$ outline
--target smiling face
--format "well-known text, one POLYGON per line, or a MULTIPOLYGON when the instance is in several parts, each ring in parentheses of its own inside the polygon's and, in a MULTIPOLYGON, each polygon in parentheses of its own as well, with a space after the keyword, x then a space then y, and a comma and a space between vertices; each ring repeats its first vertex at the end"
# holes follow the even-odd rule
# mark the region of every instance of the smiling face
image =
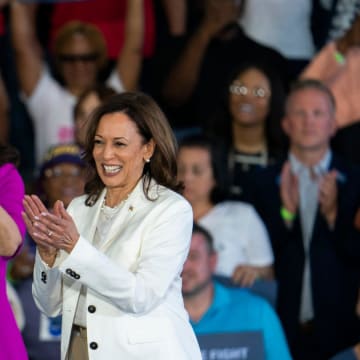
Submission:
POLYGON ((291 142, 291 149, 295 154, 299 154, 304 151, 316 151, 323 152, 328 149, 330 138, 335 133, 336 129, 334 114, 330 101, 325 93, 315 88, 307 88, 296 92, 291 95, 288 101, 286 113, 282 123, 284 130, 289 137, 291 142))
POLYGON ((150 159, 153 153, 155 146, 152 139, 146 144, 138 131, 136 124, 124 113, 118 112, 103 115, 100 120, 95 134, 93 152, 93 156, 98 174, 100 178, 110 193, 118 193, 118 197, 122 198, 131 192, 142 175, 145 162, 146 159, 150 159))
POLYGON ((212 189, 215 187, 216 182, 215 180, 211 163, 210 153, 207 149, 199 147, 191 147, 184 146, 179 148, 178 157, 178 179, 183 182, 185 187, 183 193, 184 196, 191 204, 209 201, 212 189))
POLYGON ((229 109, 233 120, 233 124, 239 126, 245 127, 263 125, 269 112, 269 106, 271 94, 271 90, 269 81, 265 75, 259 70, 255 68, 250 68, 238 76, 231 84, 229 89, 230 93, 229 100, 229 109))

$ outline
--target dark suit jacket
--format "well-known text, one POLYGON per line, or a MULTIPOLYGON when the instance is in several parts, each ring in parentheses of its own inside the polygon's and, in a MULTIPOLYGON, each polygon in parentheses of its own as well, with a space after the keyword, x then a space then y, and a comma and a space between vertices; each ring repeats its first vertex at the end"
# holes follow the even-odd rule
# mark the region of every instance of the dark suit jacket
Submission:
MULTIPOLYGON (((359 279, 357 264, 350 258, 349 253, 353 243, 360 241, 359 237, 353 238, 354 232, 348 231, 359 203, 358 197, 360 186, 359 173, 334 155, 330 167, 338 170, 340 174, 338 182, 338 209, 339 217, 334 229, 330 229, 326 221, 318 209, 316 216, 313 233, 310 245, 310 266, 311 270, 313 302, 315 315, 314 322, 314 329, 316 340, 325 358, 357 340, 358 330, 358 321, 355 315, 355 308, 359 279)), ((295 342, 299 321, 300 304, 305 254, 303 243, 301 225, 298 213, 291 228, 286 227, 280 216, 281 201, 280 196, 280 176, 282 164, 278 164, 265 169, 254 182, 253 203, 267 226, 271 238, 275 259, 275 271, 278 283, 278 301, 277 306, 290 346, 295 342)))

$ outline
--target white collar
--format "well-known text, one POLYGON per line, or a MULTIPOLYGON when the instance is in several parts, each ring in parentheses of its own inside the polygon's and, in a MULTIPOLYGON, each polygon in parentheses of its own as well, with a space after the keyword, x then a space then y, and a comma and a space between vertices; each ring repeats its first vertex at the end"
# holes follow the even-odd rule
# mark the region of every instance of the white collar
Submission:
MULTIPOLYGON (((314 172, 317 176, 321 176, 328 171, 332 157, 332 153, 330 149, 328 149, 328 150, 323 157, 316 165, 312 166, 312 168, 314 172)), ((304 165, 294 154, 290 152, 289 155, 289 159, 292 172, 296 175, 300 175, 302 172, 306 171, 310 168, 309 167, 304 165)))

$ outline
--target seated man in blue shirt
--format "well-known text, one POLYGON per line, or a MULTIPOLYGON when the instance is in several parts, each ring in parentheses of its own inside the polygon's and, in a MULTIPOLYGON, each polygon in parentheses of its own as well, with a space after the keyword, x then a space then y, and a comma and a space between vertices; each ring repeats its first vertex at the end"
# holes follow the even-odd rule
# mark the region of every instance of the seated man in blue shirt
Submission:
POLYGON ((214 281, 212 277, 216 264, 217 257, 213 247, 212 237, 207 231, 198 225, 194 224, 192 239, 189 254, 182 273, 183 285, 182 290, 186 308, 189 314, 196 335, 216 333, 231 333, 245 331, 260 331, 263 335, 265 358, 269 360, 286 360, 291 358, 283 331, 277 316, 271 306, 263 299, 251 294, 246 289, 228 288, 214 281))

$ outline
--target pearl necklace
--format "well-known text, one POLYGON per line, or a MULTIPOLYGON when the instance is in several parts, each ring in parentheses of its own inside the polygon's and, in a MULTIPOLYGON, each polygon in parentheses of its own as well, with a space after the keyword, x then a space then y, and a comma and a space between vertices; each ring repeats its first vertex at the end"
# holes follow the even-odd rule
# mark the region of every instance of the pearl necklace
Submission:
POLYGON ((106 196, 104 196, 100 209, 106 219, 106 220, 110 220, 117 214, 119 210, 126 201, 128 200, 130 193, 128 195, 115 206, 114 207, 106 206, 106 196))

